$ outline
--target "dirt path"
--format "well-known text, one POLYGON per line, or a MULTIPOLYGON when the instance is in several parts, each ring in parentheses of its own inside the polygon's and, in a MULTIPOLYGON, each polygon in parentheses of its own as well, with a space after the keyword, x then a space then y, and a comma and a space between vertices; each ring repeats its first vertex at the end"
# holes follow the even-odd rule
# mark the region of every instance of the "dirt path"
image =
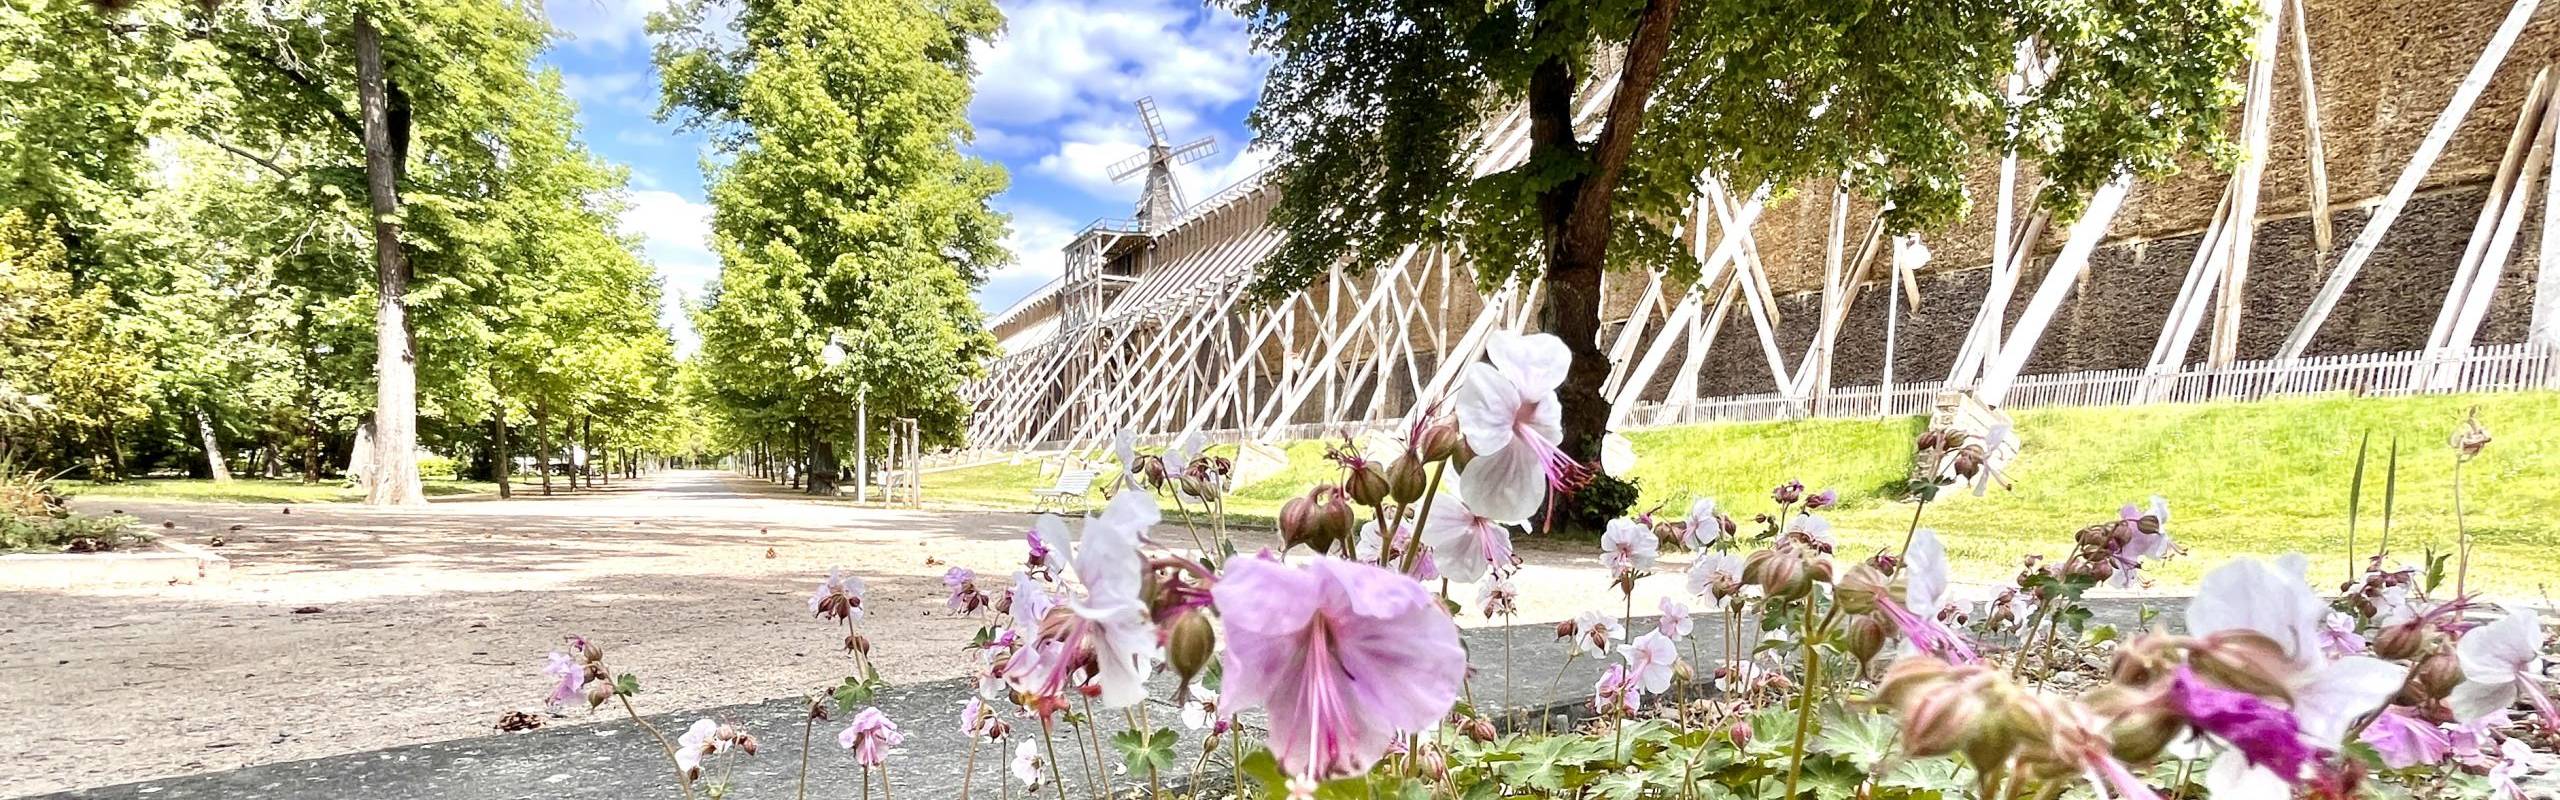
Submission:
MULTIPOLYGON (((84 511, 122 510, 189 542, 223 534, 234 575, 227 585, 0 594, 0 761, 14 767, 0 794, 39 793, 482 734, 506 710, 537 709, 546 687, 538 668, 567 633, 582 633, 604 646, 615 669, 640 675, 644 712, 769 699, 832 683, 851 669, 837 635, 805 612, 807 593, 831 565, 865 577, 872 595, 864 627, 884 677, 899 683, 965 674, 971 624, 950 620, 939 576, 952 564, 1002 577, 1020 562, 1027 514, 883 510, 809 500, 722 472, 677 472, 565 497, 443 501, 421 512, 340 505, 228 505, 101 500, 81 504, 84 511)), ((1594 606, 1616 611, 1592 552, 1527 549, 1521 621, 1557 620, 1594 606)), ((1646 579, 1635 605, 1645 615, 1661 593, 1681 591, 1679 575, 1646 579)), ((1473 588, 1458 586, 1452 595, 1473 606, 1473 588)))

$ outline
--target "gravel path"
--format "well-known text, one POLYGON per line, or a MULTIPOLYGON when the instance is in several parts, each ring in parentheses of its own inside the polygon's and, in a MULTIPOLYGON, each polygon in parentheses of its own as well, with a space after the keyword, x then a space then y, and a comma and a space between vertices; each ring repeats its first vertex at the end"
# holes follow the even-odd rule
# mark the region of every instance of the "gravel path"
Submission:
MULTIPOLYGON (((100 500, 79 505, 93 514, 121 508, 164 534, 199 543, 222 534, 234 573, 228 585, 0 593, 0 762, 13 766, 1 795, 32 794, 486 734, 502 712, 539 708, 543 655, 573 631, 599 642, 615 669, 639 674, 643 712, 724 705, 789 695, 838 680, 852 667, 830 627, 808 618, 804 602, 817 577, 838 564, 867 579, 872 597, 864 626, 884 678, 903 683, 965 674, 971 624, 949 620, 939 576, 952 564, 1002 576, 1019 564, 1024 513, 885 510, 809 500, 724 472, 678 472, 561 497, 446 501, 419 512, 341 505, 229 505, 100 500)), ((1617 609, 1590 545, 1548 548, 1524 541, 1520 622, 1553 621, 1588 608, 1617 609)), ((1642 581, 1634 605, 1645 616, 1661 594, 1682 591, 1680 575, 1664 574, 1642 581)), ((1268 532, 1247 532, 1240 546, 1268 542, 1268 532)), ((1473 588, 1460 586, 1451 594, 1472 607, 1473 588)))

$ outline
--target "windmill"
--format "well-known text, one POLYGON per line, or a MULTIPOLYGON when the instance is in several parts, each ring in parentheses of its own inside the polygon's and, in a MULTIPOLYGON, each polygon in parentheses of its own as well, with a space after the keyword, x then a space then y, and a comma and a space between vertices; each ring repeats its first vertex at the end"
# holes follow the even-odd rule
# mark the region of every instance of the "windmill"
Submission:
POLYGON ((1143 173, 1145 177, 1144 189, 1137 202, 1135 217, 1140 229, 1150 231, 1172 219, 1182 211, 1186 203, 1172 173, 1172 167, 1194 163, 1215 153, 1212 138, 1204 137, 1179 146, 1171 145, 1157 110, 1150 97, 1141 97, 1136 103, 1149 140, 1146 151, 1117 163, 1110 168, 1110 178, 1117 183, 1143 173))

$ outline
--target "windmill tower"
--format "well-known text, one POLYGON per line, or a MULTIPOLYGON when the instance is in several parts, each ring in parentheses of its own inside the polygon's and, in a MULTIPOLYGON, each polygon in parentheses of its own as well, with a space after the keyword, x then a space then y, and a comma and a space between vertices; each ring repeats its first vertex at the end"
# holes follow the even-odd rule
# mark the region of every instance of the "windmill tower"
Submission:
POLYGON ((1135 219, 1140 230, 1151 233, 1169 222, 1184 209, 1186 202, 1173 176, 1172 167, 1196 162, 1215 153, 1212 138, 1204 137, 1179 146, 1172 145, 1151 97, 1141 97, 1136 103, 1149 140, 1146 151, 1113 165, 1110 170, 1111 180, 1120 182, 1143 173, 1145 177, 1144 189, 1137 201, 1135 219))

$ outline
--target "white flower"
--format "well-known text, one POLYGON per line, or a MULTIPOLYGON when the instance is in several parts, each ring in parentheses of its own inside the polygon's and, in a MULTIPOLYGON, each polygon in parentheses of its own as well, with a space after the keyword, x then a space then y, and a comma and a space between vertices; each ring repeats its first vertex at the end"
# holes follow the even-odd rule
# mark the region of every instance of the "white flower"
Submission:
POLYGON ((1145 561, 1137 546, 1147 529, 1161 518, 1154 496, 1141 492, 1124 492, 1113 498, 1102 514, 1087 521, 1075 564, 1085 595, 1067 604, 1073 613, 1099 628, 1093 644, 1101 704, 1106 708, 1123 708, 1145 699, 1145 680, 1155 661, 1156 631, 1141 593, 1145 561))
POLYGON ((1453 402, 1459 428, 1474 456, 1463 472, 1462 494, 1470 508, 1489 518, 1510 523, 1525 523, 1542 503, 1553 479, 1572 462, 1557 449, 1563 437, 1556 389, 1563 381, 1572 356, 1562 340, 1547 334, 1526 336, 1496 331, 1487 342, 1488 364, 1470 364, 1453 402))
POLYGON ((2541 632, 2536 611, 2524 607, 2493 623, 2470 630, 2460 640, 2455 650, 2465 679, 2446 700, 2459 721, 2478 720, 2513 706, 2521 695, 2548 721, 2560 726, 2560 714, 2540 680, 2543 666, 2541 632))
POLYGON ((711 719, 699 719, 678 739, 674 757, 678 770, 688 776, 699 776, 702 757, 718 746, 713 739, 718 727, 711 719))
POLYGON ((1026 639, 1036 635, 1041 622, 1055 606, 1055 601, 1044 584, 1030 576, 1027 572, 1017 571, 1014 575, 1014 584, 1010 608, 1011 621, 1014 628, 1026 639))
POLYGON ((1071 569, 1072 547, 1066 524, 1063 519, 1054 514, 1042 514, 1035 518, 1033 527, 1027 534, 1032 551, 1033 560, 1031 566, 1046 568, 1061 575, 1071 569))
POLYGON ((1217 719, 1216 703, 1218 696, 1216 692, 1195 683, 1190 689, 1189 700, 1182 704, 1181 717, 1186 727, 1193 730, 1209 728, 1217 719))
POLYGON ((1737 592, 1741 586, 1741 574, 1744 562, 1741 557, 1728 553, 1708 553, 1699 556, 1688 571, 1688 589, 1693 594, 1708 598, 1711 603, 1719 604, 1737 592), (1731 594, 1719 588, 1734 590, 1731 594))
MULTIPOLYGON (((2273 564, 2253 559, 2236 559, 2206 574, 2186 613, 2189 633, 2201 637, 2224 631, 2250 631, 2276 642, 2291 663, 2292 674, 2281 676, 2301 733, 2315 745, 2333 751, 2340 749, 2350 724, 2356 719, 2382 706, 2403 685, 2406 669, 2371 657, 2330 658, 2321 647, 2322 625, 2329 608, 2306 584, 2307 559, 2294 553, 2273 564)), ((2261 785, 2264 767, 2226 768, 2233 785, 2261 785)), ((2217 791, 2216 797, 2253 796, 2217 791)))
MULTIPOLYGON (((1384 555, 1385 542, 1381 536, 1379 526, 1375 520, 1362 523, 1355 545, 1355 558, 1364 563, 1379 564, 1384 555)), ((1411 526, 1399 525, 1396 539, 1400 545, 1410 542, 1413 537, 1411 526)), ((1396 554, 1400 558, 1402 554, 1401 546, 1396 554)), ((1386 565, 1392 568, 1397 565, 1386 565)))
POLYGON ((1659 694, 1669 690, 1674 665, 1678 657, 1677 646, 1659 631, 1639 637, 1620 653, 1626 661, 1628 674, 1648 693, 1659 694))
POLYGON ((1950 603, 1950 567, 1943 544, 1933 529, 1920 528, 1913 531, 1911 542, 1904 555, 1907 580, 1903 601, 1904 607, 1918 616, 1935 619, 1950 603))
POLYGON ((1510 580, 1500 574, 1495 574, 1491 580, 1482 582, 1479 591, 1478 604, 1488 618, 1496 616, 1507 616, 1516 613, 1517 592, 1510 580))
POLYGON ((1115 436, 1113 442, 1114 453, 1120 465, 1119 482, 1123 488, 1134 488, 1140 486, 1137 478, 1138 466, 1137 462, 1138 456, 1135 449, 1136 430, 1123 427, 1115 436))
POLYGON ((1982 454, 1984 461, 1981 469, 1977 471, 1974 487, 1974 493, 1977 497, 1984 496, 1993 480, 1994 471, 1990 464, 1990 460, 1995 457, 1999 448, 2003 446, 2011 430, 2007 423, 1993 425, 1981 442, 1982 454))
POLYGON ((1611 519, 1601 541, 1602 553, 1601 560, 1614 577, 1643 572, 1652 568, 1658 556, 1659 543, 1652 531, 1643 524, 1632 519, 1611 519))
POLYGON ((1670 639, 1677 640, 1685 638, 1694 627, 1690 609, 1684 604, 1670 596, 1666 596, 1657 601, 1660 614, 1658 626, 1661 633, 1670 639))
POLYGON ((1614 431, 1609 431, 1603 437, 1600 455, 1600 465, 1604 473, 1616 477, 1625 477, 1635 468, 1636 456, 1631 441, 1614 431))
POLYGON ((1583 655, 1596 658, 1605 656, 1626 640, 1624 627, 1619 619, 1603 611, 1589 610, 1576 616, 1577 645, 1583 655))
POLYGON ((1013 776, 1024 783, 1027 793, 1037 793, 1041 786, 1043 762, 1037 748, 1033 742, 1026 739, 1018 744, 1015 755, 1011 762, 1010 768, 1013 776))
MULTIPOLYGON (((1437 574, 1454 581, 1469 582, 1479 580, 1493 567, 1510 565, 1513 560, 1510 531, 1502 525, 1469 509, 1460 498, 1442 494, 1432 502, 1430 512, 1423 521, 1420 536, 1429 547, 1437 574)), ((1375 533, 1373 528, 1364 529, 1364 533, 1375 533)), ((1363 545, 1369 541, 1364 534, 1363 545)))
POLYGON ((1723 536, 1721 520, 1717 516, 1717 504, 1713 499, 1700 497, 1695 500, 1689 510, 1683 533, 1684 546, 1694 549, 1704 549, 1723 536))
POLYGON ((1833 535, 1831 525, 1827 520, 1809 513, 1797 515, 1790 520, 1786 529, 1788 533, 1800 536, 1806 540, 1819 544, 1827 552, 1836 547, 1836 540, 1833 535))

